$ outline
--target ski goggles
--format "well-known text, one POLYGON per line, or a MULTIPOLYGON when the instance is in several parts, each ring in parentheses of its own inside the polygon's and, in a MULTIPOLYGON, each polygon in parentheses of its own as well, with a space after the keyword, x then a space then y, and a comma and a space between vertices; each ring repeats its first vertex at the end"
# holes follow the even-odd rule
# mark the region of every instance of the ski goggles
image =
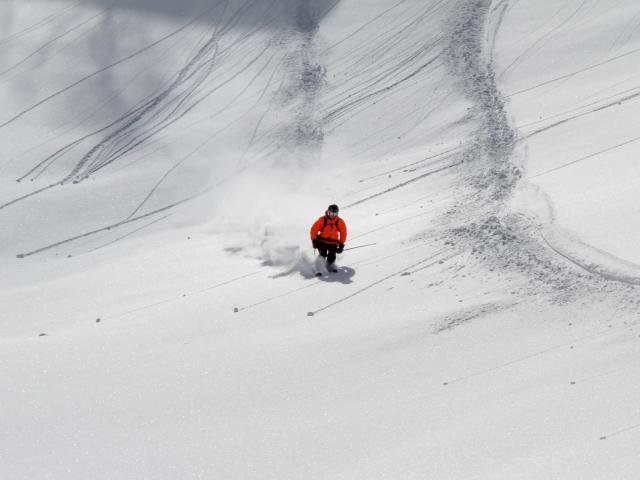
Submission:
POLYGON ((330 211, 328 212, 328 216, 333 218, 334 217, 338 216, 338 212, 334 212, 330 211))

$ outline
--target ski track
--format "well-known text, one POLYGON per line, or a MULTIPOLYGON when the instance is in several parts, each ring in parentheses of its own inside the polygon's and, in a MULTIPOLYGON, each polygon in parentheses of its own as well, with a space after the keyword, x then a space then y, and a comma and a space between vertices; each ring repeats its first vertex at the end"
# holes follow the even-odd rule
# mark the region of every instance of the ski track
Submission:
MULTIPOLYGON (((406 272, 432 259, 439 258, 432 263, 428 264, 428 267, 438 264, 442 264, 458 255, 457 253, 447 256, 445 250, 441 250, 416 263, 411 264, 403 269, 376 281, 354 292, 349 294, 337 301, 309 313, 313 315, 345 301, 369 289, 406 272)), ((236 307, 234 311, 239 312, 245 311, 289 296, 307 289, 319 286, 327 281, 322 278, 316 279, 313 282, 294 289, 289 290, 253 303, 239 307, 236 307)), ((420 248, 424 248, 424 244, 412 246, 390 255, 378 257, 373 261, 367 260, 350 264, 354 267, 364 267, 402 255, 420 248)))
POLYGON ((455 163, 438 168, 391 187, 388 188, 383 191, 374 194, 347 205, 342 208, 351 208, 366 202, 373 199, 389 193, 404 187, 418 181, 422 180, 438 173, 440 173, 456 167, 462 164, 460 161, 455 163))
MULTIPOLYGON (((561 29, 577 16, 589 0, 583 0, 580 4, 568 17, 564 19, 550 30, 536 40, 533 44, 528 47, 521 53, 509 64, 504 68, 498 77, 498 81, 510 71, 518 63, 525 57, 538 49, 561 29)), ((559 15, 562 10, 564 9, 565 5, 561 5, 560 9, 551 17, 554 18, 559 15)))
POLYGON ((88 251, 87 254, 109 246, 113 245, 126 238, 152 226, 172 216, 172 213, 153 220, 139 227, 134 229, 127 233, 107 242, 97 246, 88 251))
POLYGON ((0 46, 4 46, 6 44, 21 38, 55 21, 69 12, 74 13, 75 9, 83 4, 85 0, 80 0, 64 8, 57 12, 52 14, 24 29, 9 35, 6 37, 0 39, 0 46))
POLYGON ((425 163, 428 162, 425 166, 431 166, 435 163, 451 158, 453 154, 459 152, 459 149, 455 148, 456 149, 450 149, 438 154, 428 156, 421 160, 397 167, 390 170, 387 170, 377 174, 359 179, 358 182, 362 183, 370 180, 388 176, 390 174, 395 173, 400 171, 405 172, 414 170, 408 170, 412 167, 416 167, 425 163))
POLYGON ((586 343, 595 340, 601 339, 613 335, 618 334, 623 330, 631 331, 634 328, 624 325, 616 328, 609 328, 593 334, 574 339, 568 342, 557 344, 545 349, 537 351, 531 353, 505 362, 490 368, 452 379, 444 382, 445 386, 456 384, 494 373, 495 372, 519 364, 555 351, 562 350, 577 344, 586 343))
POLYGON ((543 123, 551 119, 563 116, 577 111, 579 112, 559 120, 546 125, 530 132, 524 132, 519 139, 523 141, 531 138, 539 134, 570 122, 574 120, 588 116, 623 104, 640 98, 640 93, 637 88, 624 91, 625 96, 619 97, 610 97, 592 102, 580 107, 565 112, 559 113, 538 121, 522 125, 521 129, 541 123, 543 123), (594 105, 598 106, 590 108, 585 111, 580 111, 587 107, 590 107, 594 105), (608 102, 601 105, 597 105, 602 102, 602 100, 609 100, 608 102), (635 93, 626 94, 630 91, 635 93), (614 98, 613 101, 609 99, 614 98))
POLYGON ((551 84, 574 77, 627 57, 636 54, 640 51, 640 47, 627 52, 613 57, 606 60, 600 61, 566 74, 556 77, 520 90, 508 93, 505 97, 509 98, 526 93, 551 84))
POLYGON ((247 273, 241 275, 225 281, 214 284, 192 292, 187 292, 158 301, 150 303, 131 309, 121 312, 105 315, 107 316, 99 317, 101 321, 114 319, 123 317, 159 306, 177 302, 199 295, 204 294, 217 289, 258 275, 264 273, 264 269, 260 269, 260 270, 247 273))
POLYGON ((445 263, 459 255, 457 252, 439 258, 438 254, 431 255, 417 262, 403 268, 393 273, 371 283, 335 301, 325 305, 315 310, 308 312, 307 316, 314 316, 333 307, 351 299, 364 292, 393 278, 408 272, 413 269, 413 273, 417 272, 416 267, 421 266, 422 269, 426 269, 436 265, 445 263))
MULTIPOLYGON (((1 78, 27 62, 35 56, 44 51, 54 44, 54 43, 99 18, 105 15, 105 11, 102 11, 88 18, 68 29, 59 35, 54 37, 46 42, 29 54, 20 60, 4 70, 0 71, 0 78, 1 78)), ((55 57, 55 55, 49 54, 45 58, 49 59, 55 57)), ((89 32, 85 32, 81 35, 85 35, 89 32)))
POLYGON ((192 200, 200 197, 211 191, 216 186, 213 185, 199 192, 175 202, 168 204, 144 214, 142 214, 87 232, 49 244, 31 251, 17 254, 17 258, 24 258, 38 254, 43 252, 75 241, 81 239, 112 230, 131 223, 137 222, 143 219, 168 211, 192 200))
POLYGON ((640 141, 640 136, 638 136, 621 143, 606 148, 563 164, 547 170, 536 174, 529 178, 536 178, 559 170, 573 165, 580 162, 596 157, 600 155, 634 143, 640 141))

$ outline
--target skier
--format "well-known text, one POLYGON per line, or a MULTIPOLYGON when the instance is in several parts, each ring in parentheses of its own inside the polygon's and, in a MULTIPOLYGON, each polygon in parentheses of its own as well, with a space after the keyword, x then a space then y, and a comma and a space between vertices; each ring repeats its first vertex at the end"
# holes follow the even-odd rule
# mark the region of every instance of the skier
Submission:
POLYGON ((333 272, 338 272, 333 265, 336 259, 336 255, 343 252, 347 237, 347 230, 345 222, 338 215, 339 209, 337 205, 333 204, 328 207, 324 216, 319 218, 312 226, 310 231, 310 235, 314 249, 317 249, 321 257, 326 258, 327 268, 333 272))

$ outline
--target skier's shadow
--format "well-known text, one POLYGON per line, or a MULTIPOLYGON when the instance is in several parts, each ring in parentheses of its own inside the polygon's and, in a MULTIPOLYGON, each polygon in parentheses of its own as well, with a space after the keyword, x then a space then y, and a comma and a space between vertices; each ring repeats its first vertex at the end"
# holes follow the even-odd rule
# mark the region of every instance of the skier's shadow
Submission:
POLYGON ((354 283, 352 279, 355 275, 356 271, 350 267, 346 267, 338 267, 338 272, 332 272, 317 278, 321 281, 332 283, 336 283, 349 284, 354 283))

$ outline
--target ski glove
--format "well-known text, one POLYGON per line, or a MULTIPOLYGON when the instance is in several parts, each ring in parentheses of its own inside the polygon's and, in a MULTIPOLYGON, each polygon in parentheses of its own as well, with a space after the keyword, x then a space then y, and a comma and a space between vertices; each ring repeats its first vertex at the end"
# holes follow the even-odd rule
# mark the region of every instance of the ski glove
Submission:
POLYGON ((344 243, 339 243, 338 247, 336 251, 336 253, 340 254, 341 253, 344 251, 344 243))
POLYGON ((318 249, 319 242, 318 239, 314 239, 313 238, 312 243, 314 249, 318 249))

